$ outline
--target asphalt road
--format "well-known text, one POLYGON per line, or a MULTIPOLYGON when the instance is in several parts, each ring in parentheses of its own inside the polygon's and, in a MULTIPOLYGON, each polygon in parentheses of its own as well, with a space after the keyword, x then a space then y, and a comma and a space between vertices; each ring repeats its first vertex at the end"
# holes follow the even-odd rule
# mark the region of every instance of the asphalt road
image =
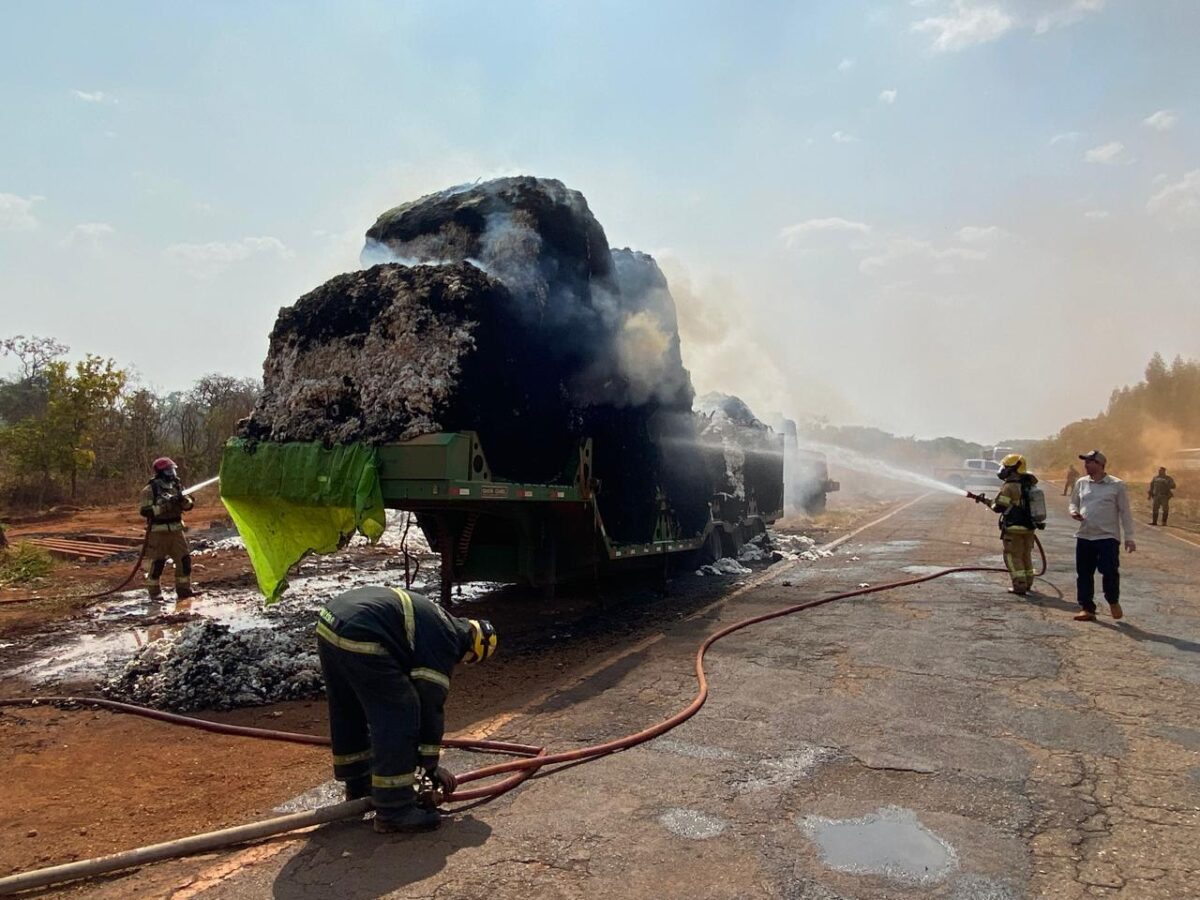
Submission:
MULTIPOLYGON (((776 897, 809 900, 844 898, 1181 898, 1200 896, 1200 548, 1143 525, 1136 554, 1123 556, 1125 620, 1074 623, 1073 527, 1059 511, 1043 536, 1051 564, 1034 597, 1014 599, 1002 574, 959 574, 754 626, 717 644, 708 656, 712 696, 698 717, 651 744, 538 779, 496 802, 448 818, 439 832, 418 836, 375 836, 364 823, 344 823, 252 849, 149 869, 137 876, 84 889, 98 895, 228 898, 415 898, 776 897)), ((693 697, 692 654, 707 632, 738 619, 864 584, 878 584, 947 566, 1001 563, 993 515, 964 500, 933 494, 864 532, 824 560, 773 569, 771 578, 596 663, 524 708, 493 723, 490 736, 569 749, 638 730, 684 706, 693 697)), ((449 758, 453 768, 472 768, 479 759, 449 758)))

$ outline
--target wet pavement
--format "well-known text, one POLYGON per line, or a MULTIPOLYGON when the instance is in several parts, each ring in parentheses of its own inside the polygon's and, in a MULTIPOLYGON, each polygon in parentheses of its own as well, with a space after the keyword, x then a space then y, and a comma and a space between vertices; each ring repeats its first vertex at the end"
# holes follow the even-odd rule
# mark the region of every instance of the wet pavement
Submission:
MULTIPOLYGON (((204 886, 187 897, 374 898, 776 897, 797 900, 1085 898, 1110 896, 1151 900, 1195 896, 1200 877, 1200 738, 1200 551, 1154 534, 1141 534, 1138 554, 1123 557, 1125 620, 1074 623, 1071 524, 1055 509, 1044 537, 1052 569, 1028 599, 1013 598, 1003 574, 940 579, 755 625, 718 643, 707 656, 710 701, 696 717, 658 741, 536 779, 491 804, 450 815, 434 835, 376 837, 360 822, 337 824, 273 845, 269 857, 252 850, 167 866, 88 890, 98 897, 163 896, 187 884, 204 886)), ((491 720, 457 723, 475 735, 571 749, 634 732, 684 707, 695 693, 692 660, 696 645, 716 627, 859 584, 910 578, 930 567, 985 564, 996 559, 995 518, 969 503, 938 496, 922 500, 839 547, 832 556, 776 568, 723 603, 682 613, 655 636, 617 647, 546 686, 545 694, 491 720)), ((479 758, 450 753, 446 764, 458 771, 481 764, 479 758)))

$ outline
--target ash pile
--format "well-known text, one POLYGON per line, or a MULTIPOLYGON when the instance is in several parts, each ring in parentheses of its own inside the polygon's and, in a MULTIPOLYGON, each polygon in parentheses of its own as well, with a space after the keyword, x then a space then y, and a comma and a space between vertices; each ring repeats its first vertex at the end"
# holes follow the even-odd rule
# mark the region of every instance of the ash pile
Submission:
POLYGON ((613 250, 582 194, 552 180, 518 176, 446 190, 389 210, 369 229, 363 259, 371 268, 335 277, 278 314, 264 368, 264 393, 241 432, 244 437, 270 441, 388 442, 440 431, 478 431, 494 473, 510 481, 561 483, 582 438, 594 438, 593 476, 601 483, 598 498, 610 535, 625 542, 651 539, 656 517, 655 486, 662 486, 685 534, 699 533, 707 518, 711 483, 696 442, 690 378, 681 361, 674 301, 661 271, 650 256, 627 249, 613 250))
POLYGON ((99 685, 104 697, 172 711, 222 710, 273 703, 284 700, 321 697, 324 686, 311 628, 289 631, 263 627, 233 631, 227 626, 204 620, 188 624, 178 634, 147 643, 122 671, 99 685))
POLYGON ((724 507, 727 519, 751 510, 767 517, 781 515, 784 503, 783 488, 783 437, 757 418, 747 404, 736 396, 711 391, 696 400, 696 426, 707 469, 717 499, 724 507))

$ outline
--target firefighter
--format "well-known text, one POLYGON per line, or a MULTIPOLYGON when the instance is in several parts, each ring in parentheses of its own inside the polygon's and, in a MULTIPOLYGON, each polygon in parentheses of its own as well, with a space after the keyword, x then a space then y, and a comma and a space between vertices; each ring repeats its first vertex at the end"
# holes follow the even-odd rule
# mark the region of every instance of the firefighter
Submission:
POLYGON ((154 476, 142 490, 140 498, 140 514, 147 519, 149 527, 146 543, 147 588, 151 601, 162 600, 161 578, 167 557, 173 561, 177 597, 182 600, 195 596, 191 580, 191 559, 189 547, 184 533, 183 512, 191 510, 194 505, 193 499, 184 494, 174 461, 163 456, 152 463, 154 476))
POLYGON ((1001 459, 1001 468, 997 474, 1005 483, 990 506, 995 511, 1001 513, 999 521, 1006 565, 1013 583, 1009 592, 1018 595, 1025 595, 1032 586, 1034 578, 1032 558, 1036 527, 1030 508, 1028 489, 1037 483, 1038 479, 1027 471, 1027 460, 1020 454, 1012 453, 1001 459))
POLYGON ((1173 478, 1167 474, 1165 467, 1159 467, 1157 476, 1149 483, 1148 497, 1152 502, 1152 525, 1157 526, 1160 510, 1162 514, 1162 526, 1166 527, 1168 518, 1170 501, 1176 488, 1176 484, 1173 478))
POLYGON ((418 803, 417 787, 425 780, 442 795, 452 793, 455 779, 439 764, 444 726, 444 708, 455 663, 475 664, 494 654, 498 640, 490 621, 452 617, 440 605, 418 594, 379 585, 354 588, 333 598, 318 612, 317 641, 329 709, 334 776, 345 784, 347 801, 370 796, 376 811, 374 830, 380 833, 425 831, 437 828, 441 819, 435 804, 418 803))

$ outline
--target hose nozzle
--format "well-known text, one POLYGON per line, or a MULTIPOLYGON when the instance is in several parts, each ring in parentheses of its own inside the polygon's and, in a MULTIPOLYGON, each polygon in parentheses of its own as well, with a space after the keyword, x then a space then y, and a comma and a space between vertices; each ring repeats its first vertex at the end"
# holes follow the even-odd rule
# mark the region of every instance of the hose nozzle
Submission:
POLYGON ((984 494, 976 494, 968 491, 966 492, 966 497, 978 503, 985 504, 985 505, 991 503, 984 494))

